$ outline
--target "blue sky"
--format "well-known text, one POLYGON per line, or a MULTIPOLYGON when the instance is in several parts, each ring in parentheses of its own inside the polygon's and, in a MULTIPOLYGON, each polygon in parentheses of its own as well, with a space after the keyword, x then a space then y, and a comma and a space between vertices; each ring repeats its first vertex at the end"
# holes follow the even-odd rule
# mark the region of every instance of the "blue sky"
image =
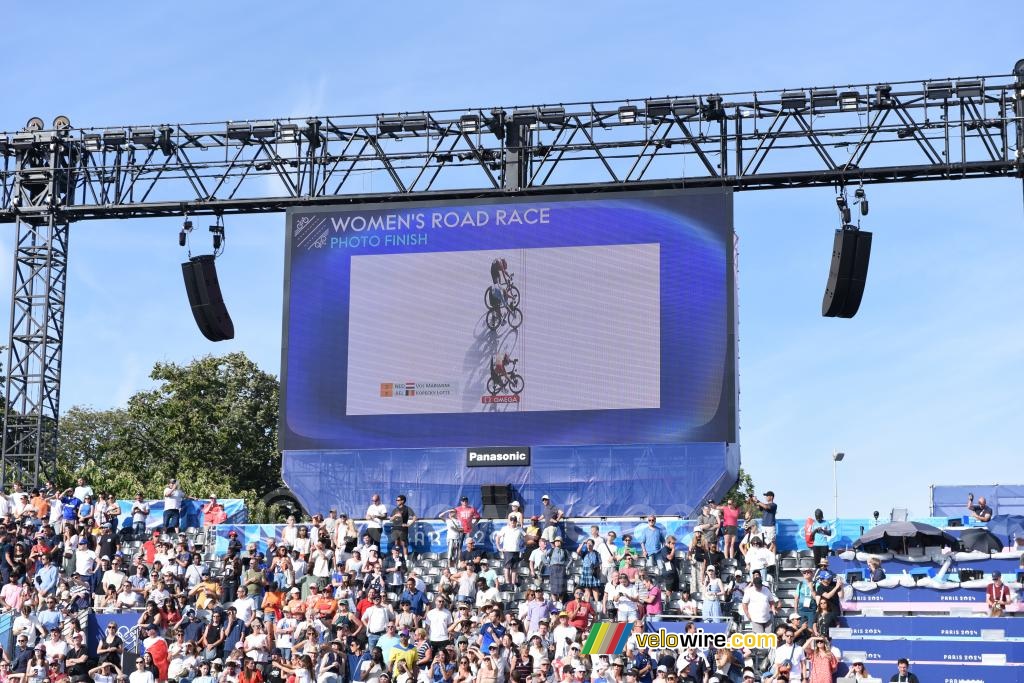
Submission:
MULTIPOLYGON (((762 3, 602 2, 268 3, 254 2, 179 3, 54 3, 45 16, 24 2, 8 9, 0 130, 18 130, 29 117, 65 114, 78 126, 149 124, 571 101, 1008 73, 1024 52, 997 18, 1019 16, 1018 2, 987 3, 985 12, 967 12, 956 2, 896 3, 762 3)), ((741 439, 744 461, 761 489, 774 488, 785 517, 832 509, 830 453, 835 447, 848 453, 841 467, 840 513, 857 517, 896 506, 927 515, 929 484, 1018 482, 1020 416, 1024 411, 1024 323, 1020 261, 1024 253, 1024 207, 1020 180, 988 180, 869 187, 872 212, 864 225, 875 232, 870 278, 861 312, 852 320, 821 319, 819 312, 836 218, 832 191, 825 189, 739 193, 735 211, 740 247, 741 439)), ((148 383, 147 373, 155 360, 186 362, 197 355, 243 350, 269 371, 279 371, 283 254, 283 216, 229 217, 227 252, 217 265, 238 336, 231 342, 212 346, 195 331, 181 283, 177 219, 83 223, 72 226, 62 405, 115 406, 148 383)), ((10 282, 11 226, 0 232, 0 282, 10 282)))

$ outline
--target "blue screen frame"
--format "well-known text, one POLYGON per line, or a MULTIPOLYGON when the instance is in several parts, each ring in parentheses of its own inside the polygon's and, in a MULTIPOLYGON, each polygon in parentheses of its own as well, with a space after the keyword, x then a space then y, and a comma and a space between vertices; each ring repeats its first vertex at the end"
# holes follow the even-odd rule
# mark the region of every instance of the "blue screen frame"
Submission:
MULTIPOLYGON (((736 442, 736 370, 734 258, 731 193, 729 189, 614 193, 292 209, 288 211, 283 326, 280 443, 281 450, 420 448, 491 445, 660 444, 703 442, 736 442), (644 409, 346 416, 350 267, 352 256, 372 254, 635 244, 660 244, 661 407, 644 409), (331 225, 358 216, 363 220, 410 226, 407 230, 362 232, 354 243, 331 225), (449 220, 453 214, 469 223, 460 227, 431 227, 436 213, 449 220), (547 223, 508 224, 511 216, 538 215, 546 209, 547 223), (424 235, 419 244, 395 244, 394 234, 424 235), (707 419, 709 401, 715 405, 712 417, 707 419)), ((382 340, 381 354, 387 354, 387 342, 382 340)))

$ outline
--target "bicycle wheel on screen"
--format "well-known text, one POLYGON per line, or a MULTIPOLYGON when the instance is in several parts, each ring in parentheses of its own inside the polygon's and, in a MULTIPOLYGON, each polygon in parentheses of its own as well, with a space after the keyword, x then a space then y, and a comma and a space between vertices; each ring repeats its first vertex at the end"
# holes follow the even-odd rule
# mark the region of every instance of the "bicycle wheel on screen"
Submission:
POLYGON ((486 388, 490 395, 494 396, 498 394, 501 388, 495 381, 493 377, 487 379, 486 388))
POLYGON ((513 372, 509 374, 508 388, 512 393, 517 395, 521 393, 525 384, 524 379, 517 373, 513 372))
POLYGON ((507 301, 510 308, 518 308, 520 301, 520 290, 513 284, 508 287, 505 291, 507 301))
POLYGON ((496 309, 490 308, 486 314, 485 323, 490 330, 496 330, 502 322, 502 317, 500 312, 496 309))
POLYGON ((517 308, 511 308, 506 316, 506 320, 512 329, 516 329, 523 323, 523 313, 517 308))
POLYGON ((490 287, 485 288, 484 296, 485 308, 493 308, 494 305, 492 299, 491 294, 490 287))

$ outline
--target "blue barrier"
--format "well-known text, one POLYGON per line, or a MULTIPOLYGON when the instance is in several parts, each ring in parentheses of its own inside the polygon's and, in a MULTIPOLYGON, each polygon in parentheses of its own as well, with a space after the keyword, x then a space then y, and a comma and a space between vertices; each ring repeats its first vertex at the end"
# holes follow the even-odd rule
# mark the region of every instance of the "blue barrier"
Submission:
MULTIPOLYGON (((1008 577, 1015 576, 1019 568, 1019 559, 995 559, 990 557, 985 559, 958 561, 954 559, 948 573, 953 573, 963 569, 978 569, 987 574, 998 570, 1008 577)), ((941 566, 941 562, 910 562, 894 559, 882 561, 882 567, 886 572, 890 576, 902 573, 918 573, 926 569, 936 570, 941 566)), ((851 571, 863 571, 867 569, 867 563, 857 560, 847 560, 834 556, 829 558, 829 569, 837 573, 844 574, 851 571)))
MULTIPOLYGON (((1024 666, 1003 666, 957 663, 923 663, 911 659, 911 670, 922 683, 1024 683, 1024 666)), ((868 670, 872 677, 879 678, 883 681, 889 681, 891 676, 897 672, 896 661, 872 662, 867 664, 868 670)))
POLYGON ((958 588, 946 590, 924 587, 918 587, 906 588, 898 586, 891 588, 878 588, 868 591, 854 590, 854 600, 860 604, 876 602, 881 603, 893 602, 902 603, 931 603, 935 602, 948 603, 952 606, 965 603, 970 604, 985 603, 985 588, 974 589, 958 588))
MULTIPOLYGON (((209 501, 205 499, 185 499, 181 505, 181 512, 180 529, 204 526, 202 509, 209 501)), ((217 501, 224 506, 227 517, 227 523, 238 524, 244 524, 247 520, 247 510, 243 499, 226 499, 217 501)), ((163 526, 164 503, 162 499, 146 500, 150 510, 146 520, 146 530, 153 530, 163 526)), ((132 509, 134 501, 121 500, 116 501, 121 511, 119 522, 120 528, 127 529, 132 527, 132 509)))
POLYGON ((0 646, 2 646, 4 652, 9 653, 11 652, 14 644, 12 634, 14 615, 10 613, 0 614, 0 646))
POLYGON ((837 638, 832 642, 844 652, 862 652, 866 654, 868 667, 873 660, 894 661, 901 657, 907 657, 911 662, 960 663, 982 663, 982 655, 1005 655, 1007 663, 1024 664, 1024 640, 983 641, 979 639, 969 640, 938 639, 930 640, 907 638, 894 639, 882 636, 855 638, 837 638))
POLYGON ((919 637, 937 637, 980 638, 982 629, 1002 629, 1007 638, 1024 638, 1024 618, 956 617, 924 616, 911 618, 889 617, 869 617, 849 616, 844 618, 845 625, 851 629, 854 636, 919 637))

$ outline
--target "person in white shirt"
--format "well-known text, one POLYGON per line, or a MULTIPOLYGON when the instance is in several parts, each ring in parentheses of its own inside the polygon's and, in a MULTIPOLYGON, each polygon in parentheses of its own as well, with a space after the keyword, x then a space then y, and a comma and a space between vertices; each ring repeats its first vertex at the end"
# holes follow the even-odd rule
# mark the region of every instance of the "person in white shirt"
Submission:
POLYGON ((139 657, 136 662, 135 671, 132 672, 129 677, 129 683, 156 683, 153 675, 146 667, 146 663, 143 657, 139 657))
POLYGON ((564 658, 568 656, 570 644, 574 643, 578 632, 576 628, 570 625, 568 619, 568 614, 562 611, 558 616, 558 623, 553 630, 552 634, 555 647, 555 658, 564 658))
POLYGON ((97 563, 97 559, 96 552, 89 548, 87 540, 80 539, 77 545, 77 549, 75 553, 75 573, 84 576, 91 575, 95 570, 97 563))
POLYGON ((87 485, 82 477, 79 477, 76 482, 76 486, 73 492, 73 496, 84 502, 86 496, 88 496, 95 499, 93 488, 89 485, 87 485))
POLYGON ((383 526, 383 522, 387 519, 388 513, 387 508, 383 505, 379 494, 372 494, 371 503, 366 510, 366 533, 370 538, 373 544, 379 547, 383 526))
POLYGON ((525 536, 520 524, 520 517, 510 513, 508 517, 508 525, 504 527, 498 532, 496 540, 502 553, 505 584, 515 586, 517 582, 517 572, 521 556, 520 552, 524 542, 525 536))
POLYGON ((769 652, 769 661, 771 665, 771 672, 773 676, 777 674, 780 666, 785 664, 790 666, 792 679, 802 680, 804 676, 805 657, 804 648, 795 642, 794 631, 791 627, 787 626, 781 642, 769 652))
POLYGON ((247 589, 243 586, 238 589, 237 594, 237 599, 230 604, 235 607, 238 620, 248 627, 254 616, 256 607, 255 602, 248 594, 247 589))
POLYGON ((165 488, 163 494, 164 509, 163 516, 163 528, 165 533, 173 529, 177 531, 180 524, 180 510, 184 495, 180 488, 176 479, 171 479, 165 488))
POLYGON ((750 586, 744 591, 741 604, 744 614, 751 623, 752 631, 756 633, 765 633, 770 631, 778 601, 770 589, 763 585, 760 571, 755 571, 750 586))
POLYGON ((775 564, 775 554, 765 547, 762 541, 758 536, 751 540, 751 544, 744 556, 744 560, 748 570, 752 573, 756 570, 763 570, 775 564))
POLYGON ((424 619, 428 630, 428 639, 432 648, 435 652, 446 647, 449 640, 449 634, 448 630, 454 622, 452 614, 446 607, 445 598, 439 595, 435 599, 435 607, 427 612, 424 619))
POLYGON ((21 613, 14 620, 12 626, 12 633, 15 638, 22 636, 27 637, 27 647, 31 649, 34 647, 38 637, 45 635, 44 630, 28 605, 22 606, 21 613))

